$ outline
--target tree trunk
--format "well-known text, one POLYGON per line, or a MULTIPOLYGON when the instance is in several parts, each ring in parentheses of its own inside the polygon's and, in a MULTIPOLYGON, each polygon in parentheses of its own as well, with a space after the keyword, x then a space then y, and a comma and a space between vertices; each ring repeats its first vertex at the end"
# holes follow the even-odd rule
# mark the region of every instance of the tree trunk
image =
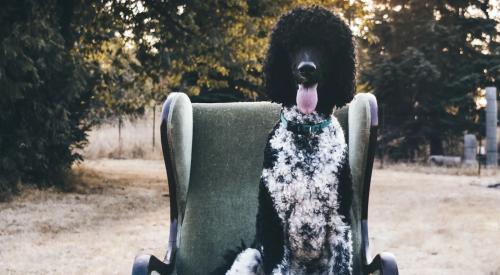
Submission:
POLYGON ((442 142, 442 138, 439 136, 431 136, 430 141, 430 155, 444 155, 444 151, 442 142))
POLYGON ((153 119, 152 136, 152 150, 154 153, 155 149, 155 126, 156 110, 156 105, 154 105, 153 108, 153 119))
POLYGON ((118 158, 121 159, 122 157, 122 134, 121 136, 122 128, 122 122, 123 124, 122 118, 123 117, 119 116, 118 125, 118 147, 118 158))

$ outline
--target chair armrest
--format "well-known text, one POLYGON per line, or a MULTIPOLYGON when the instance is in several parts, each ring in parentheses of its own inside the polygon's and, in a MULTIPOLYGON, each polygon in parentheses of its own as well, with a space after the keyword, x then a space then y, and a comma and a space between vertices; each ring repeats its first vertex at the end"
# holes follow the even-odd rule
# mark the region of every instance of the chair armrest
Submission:
POLYGON ((379 271, 381 275, 398 275, 398 269, 397 264, 395 258, 391 253, 384 252, 375 256, 371 263, 365 266, 366 273, 370 274, 376 271, 379 271))
POLYGON ((135 258, 132 270, 132 275, 145 275, 150 274, 153 270, 163 275, 172 274, 173 270, 173 264, 168 264, 159 260, 158 258, 153 255, 140 255, 135 258))

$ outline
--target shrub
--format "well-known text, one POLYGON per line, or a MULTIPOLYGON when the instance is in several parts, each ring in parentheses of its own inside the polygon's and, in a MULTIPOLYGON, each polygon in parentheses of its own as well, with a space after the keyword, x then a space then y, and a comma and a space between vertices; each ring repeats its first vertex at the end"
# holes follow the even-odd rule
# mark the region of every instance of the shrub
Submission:
POLYGON ((54 5, 46 4, 39 4, 35 1, 7 1, 0 11, 0 185, 0 200, 17 189, 18 182, 36 184, 37 186, 58 185, 64 184, 63 177, 73 162, 82 158, 74 149, 82 147, 85 142, 87 126, 82 122, 86 113, 90 92, 88 68, 78 54, 68 49, 60 32, 54 5))

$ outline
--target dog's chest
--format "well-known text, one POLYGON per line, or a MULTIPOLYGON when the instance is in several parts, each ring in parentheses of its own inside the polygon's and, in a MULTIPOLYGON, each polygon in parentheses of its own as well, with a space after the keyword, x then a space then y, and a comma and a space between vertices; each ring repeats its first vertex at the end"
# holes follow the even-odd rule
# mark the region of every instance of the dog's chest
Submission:
POLYGON ((296 259, 302 261, 308 261, 320 258, 328 251, 331 244, 332 233, 336 227, 344 226, 337 214, 339 205, 337 190, 339 184, 337 174, 341 164, 345 157, 347 147, 342 130, 335 118, 333 123, 323 130, 321 134, 309 136, 300 136, 281 127, 276 130, 274 135, 269 141, 275 160, 271 168, 263 170, 262 178, 264 177, 278 215, 283 222, 288 248, 296 259))

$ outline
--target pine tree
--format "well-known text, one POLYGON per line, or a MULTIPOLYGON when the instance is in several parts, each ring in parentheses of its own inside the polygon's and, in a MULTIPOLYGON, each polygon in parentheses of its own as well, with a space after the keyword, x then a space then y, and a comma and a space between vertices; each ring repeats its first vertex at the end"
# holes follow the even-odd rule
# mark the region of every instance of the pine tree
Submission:
POLYGON ((409 1, 376 1, 377 7, 373 18, 369 23, 371 27, 371 35, 364 37, 363 43, 368 61, 362 74, 362 80, 370 87, 377 96, 381 105, 384 126, 381 143, 393 157, 413 159, 430 144, 430 154, 445 154, 444 144, 449 144, 461 138, 464 131, 477 132, 480 128, 475 100, 480 94, 480 88, 491 85, 498 85, 500 57, 498 49, 499 42, 498 19, 491 18, 490 13, 495 8, 487 1, 467 1, 417 0, 409 1))
POLYGON ((85 144, 88 127, 84 120, 86 116, 92 83, 91 68, 80 55, 72 52, 72 41, 65 38, 65 11, 54 1, 47 1, 42 4, 32 1, 6 1, 0 10, 0 167, 0 201, 10 193, 16 191, 18 182, 31 183, 40 186, 65 184, 64 177, 74 160, 82 160, 78 150, 85 144))

